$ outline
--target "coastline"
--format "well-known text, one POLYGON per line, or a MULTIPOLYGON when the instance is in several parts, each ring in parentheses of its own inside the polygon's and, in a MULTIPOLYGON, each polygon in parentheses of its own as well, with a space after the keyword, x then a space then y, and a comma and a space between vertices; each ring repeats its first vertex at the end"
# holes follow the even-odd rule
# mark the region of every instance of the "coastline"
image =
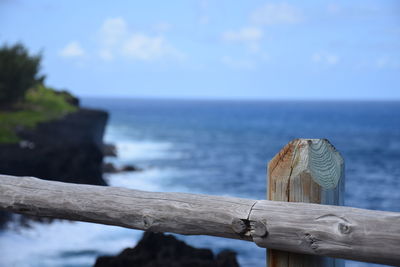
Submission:
MULTIPOLYGON (((70 113, 58 119, 46 122, 40 123, 33 129, 25 128, 17 129, 16 133, 21 140, 19 143, 5 144, 0 144, 0 173, 19 176, 34 176, 43 179, 74 183, 100 185, 107 185, 102 173, 103 157, 103 137, 109 114, 105 111, 92 109, 80 108, 75 112, 70 113)), ((5 226, 14 216, 6 211, 0 211, 0 228, 5 226)), ((20 224, 26 224, 26 217, 20 217, 20 224)), ((44 221, 39 218, 30 218, 35 220, 44 221)))
POLYGON ((43 179, 60 181, 65 182, 84 183, 98 185, 107 185, 102 176, 103 146, 103 138, 104 132, 108 118, 108 113, 102 110, 86 109, 81 108, 77 111, 69 114, 59 119, 47 122, 41 123, 33 129, 21 129, 17 131, 17 135, 23 140, 18 143, 12 144, 0 144, 0 173, 21 176, 34 176, 43 179))

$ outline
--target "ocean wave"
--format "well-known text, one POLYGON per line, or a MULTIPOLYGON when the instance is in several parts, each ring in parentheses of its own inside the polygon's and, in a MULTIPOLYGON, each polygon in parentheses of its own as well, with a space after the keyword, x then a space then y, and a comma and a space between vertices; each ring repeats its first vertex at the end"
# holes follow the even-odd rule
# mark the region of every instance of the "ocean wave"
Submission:
POLYGON ((165 142, 147 141, 134 141, 130 140, 128 141, 121 141, 115 142, 117 149, 118 156, 119 160, 124 161, 143 161, 148 160, 169 159, 173 159, 180 158, 181 154, 179 152, 175 151, 172 143, 165 142))
POLYGON ((148 191, 163 191, 167 190, 166 185, 171 178, 182 175, 182 173, 178 170, 170 168, 171 169, 163 168, 151 168, 138 172, 125 172, 107 175, 107 179, 110 186, 122 187, 127 188, 148 191))

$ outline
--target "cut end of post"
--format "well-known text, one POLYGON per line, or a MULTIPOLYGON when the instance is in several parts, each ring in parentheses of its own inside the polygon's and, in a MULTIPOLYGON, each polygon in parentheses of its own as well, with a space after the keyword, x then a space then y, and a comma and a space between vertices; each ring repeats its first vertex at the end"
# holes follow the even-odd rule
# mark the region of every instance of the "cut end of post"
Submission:
POLYGON ((339 153, 327 139, 295 139, 287 144, 269 163, 268 167, 269 183, 269 194, 268 198, 272 200, 285 201, 294 201, 320 203, 318 199, 312 200, 298 199, 294 199, 295 195, 293 190, 301 190, 301 195, 313 195, 312 191, 321 189, 326 190, 332 190, 336 188, 344 174, 344 163, 343 159, 339 153))
POLYGON ((300 142, 307 141, 308 157, 308 168, 314 181, 318 184, 324 189, 332 189, 336 188, 338 184, 340 179, 343 175, 343 159, 339 153, 330 142, 326 139, 301 139, 300 142))

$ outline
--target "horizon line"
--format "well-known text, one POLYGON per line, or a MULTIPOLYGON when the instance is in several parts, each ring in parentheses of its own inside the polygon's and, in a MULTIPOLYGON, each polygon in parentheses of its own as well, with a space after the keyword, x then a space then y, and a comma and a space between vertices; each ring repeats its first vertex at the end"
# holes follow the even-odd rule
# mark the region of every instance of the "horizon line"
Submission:
POLYGON ((246 102, 400 102, 400 98, 392 99, 388 99, 384 98, 380 99, 366 98, 337 98, 333 99, 323 98, 263 98, 249 97, 241 98, 237 97, 233 98, 225 97, 227 98, 221 97, 166 97, 139 96, 122 96, 92 95, 75 95, 79 98, 105 99, 124 100, 142 100, 146 101, 151 100, 164 101, 212 101, 241 102, 239 101, 246 102))

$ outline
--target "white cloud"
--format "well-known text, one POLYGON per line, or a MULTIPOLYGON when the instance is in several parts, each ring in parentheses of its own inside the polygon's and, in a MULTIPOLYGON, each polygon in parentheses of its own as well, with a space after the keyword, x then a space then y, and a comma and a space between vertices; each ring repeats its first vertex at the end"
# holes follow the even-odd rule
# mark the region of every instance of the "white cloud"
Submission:
POLYGON ((335 55, 327 55, 325 56, 326 62, 330 65, 334 65, 338 63, 339 61, 339 57, 335 55))
POLYGON ((178 51, 168 44, 164 37, 159 36, 151 37, 140 33, 131 35, 123 44, 122 53, 127 56, 136 59, 146 61, 154 60, 163 57, 167 57, 169 56, 181 59, 183 58, 183 55, 178 51))
MULTIPOLYGON (((99 56, 104 60, 112 60, 117 57, 122 57, 134 59, 136 60, 147 61, 165 58, 183 59, 184 55, 175 48, 167 41, 165 37, 159 34, 155 35, 151 35, 130 30, 126 22, 123 18, 120 17, 116 18, 110 18, 105 20, 99 31, 100 41, 100 45, 99 56)), ((165 30, 170 26, 165 22, 162 26, 163 30, 165 30)))
POLYGON ((243 27, 243 28, 236 30, 237 31, 231 30, 227 31, 223 33, 221 37, 223 41, 234 43, 242 43, 246 45, 248 49, 251 53, 258 53, 260 50, 260 43, 263 37, 263 31, 260 29, 256 27, 243 27))
POLYGON ((229 56, 225 56, 221 58, 221 62, 229 67, 233 69, 240 70, 252 70, 256 68, 256 66, 255 62, 247 59, 236 59, 229 56))
POLYGON ((128 29, 127 24, 124 19, 120 17, 114 18, 109 18, 104 21, 99 31, 100 42, 101 48, 99 52, 99 56, 104 60, 110 60, 114 59, 115 49, 118 45, 118 44, 128 37, 128 29))
POLYGON ((110 48, 102 48, 101 50, 100 48, 99 54, 100 58, 106 61, 109 61, 114 59, 114 56, 110 48))
POLYGON ((210 4, 208 0, 200 0, 198 3, 199 7, 198 5, 199 14, 198 23, 201 25, 205 25, 209 24, 210 21, 209 12, 210 14, 209 10, 210 4))
POLYGON ((275 4, 273 3, 268 3, 263 6, 255 10, 251 16, 251 19, 253 23, 264 25, 283 24, 293 24, 303 21, 303 15, 301 10, 294 6, 284 3, 275 4))
POLYGON ((263 31, 261 29, 254 27, 245 27, 235 31, 231 30, 227 31, 222 34, 222 39, 226 41, 235 42, 256 42, 262 39, 263 35, 263 31))
POLYGON ((63 57, 70 58, 77 57, 81 57, 85 55, 85 52, 78 41, 73 41, 69 43, 60 51, 60 55, 63 57))
POLYGON ((107 46, 111 46, 117 43, 122 39, 128 34, 128 30, 127 25, 124 19, 120 17, 116 17, 118 18, 112 18, 106 19, 100 29, 100 35, 102 43, 107 46))
POLYGON ((312 55, 312 61, 316 63, 328 65, 335 65, 339 62, 340 58, 336 55, 330 53, 324 52, 317 52, 312 55))
POLYGON ((172 26, 172 25, 166 22, 162 22, 155 24, 153 27, 153 29, 157 32, 166 32, 170 30, 171 30, 172 26))
POLYGON ((378 58, 377 57, 376 63, 376 67, 379 69, 396 69, 400 68, 400 63, 396 60, 387 56, 382 56, 378 58))

